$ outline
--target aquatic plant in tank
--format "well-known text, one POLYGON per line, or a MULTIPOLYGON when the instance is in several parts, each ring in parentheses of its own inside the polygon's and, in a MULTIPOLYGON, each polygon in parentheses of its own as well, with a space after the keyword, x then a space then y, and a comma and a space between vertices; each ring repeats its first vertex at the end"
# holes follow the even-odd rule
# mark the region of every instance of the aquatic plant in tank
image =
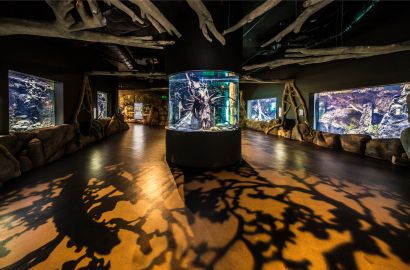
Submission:
POLYGON ((406 101, 406 97, 410 92, 410 83, 402 83, 400 84, 388 85, 329 92, 323 92, 314 94, 314 128, 322 131, 340 134, 364 134, 372 136, 374 138, 399 138, 402 131, 410 125, 408 121, 408 109, 406 101))
POLYGON ((108 94, 105 92, 97 91, 97 101, 98 115, 97 117, 98 119, 103 118, 107 118, 108 114, 108 94))
POLYGON ((50 80, 37 77, 13 71, 9 71, 9 130, 12 132, 18 132, 54 126, 55 124, 55 82, 50 80))
POLYGON ((189 131, 219 131, 237 129, 239 120, 239 78, 236 73, 225 71, 188 71, 169 76, 169 129, 189 131))
POLYGON ((261 121, 269 121, 276 118, 276 98, 265 98, 267 99, 262 99, 248 100, 247 103, 247 118, 249 119, 261 121))

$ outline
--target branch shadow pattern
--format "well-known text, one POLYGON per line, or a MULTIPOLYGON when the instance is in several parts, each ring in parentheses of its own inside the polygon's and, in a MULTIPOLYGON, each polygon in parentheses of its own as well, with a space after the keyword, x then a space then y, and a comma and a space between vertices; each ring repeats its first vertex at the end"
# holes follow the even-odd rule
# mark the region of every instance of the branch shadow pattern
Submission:
POLYGON ((200 265, 210 269, 216 267, 218 261, 223 260, 238 241, 242 242, 250 255, 248 259, 250 263, 245 269, 263 269, 268 266, 275 266, 279 269, 344 269, 348 270, 363 269, 378 269, 384 265, 391 269, 410 269, 410 251, 407 244, 410 239, 409 231, 410 225, 410 206, 408 200, 393 192, 362 183, 351 183, 345 180, 305 171, 283 170, 266 167, 255 169, 245 161, 239 166, 221 170, 195 170, 187 168, 170 167, 186 205, 193 213, 197 219, 210 221, 211 224, 223 223, 232 217, 236 219, 238 224, 233 237, 223 245, 213 248, 217 255, 210 261, 202 261, 200 265), (377 266, 380 258, 385 259, 377 266), (393 206, 387 208, 383 203, 393 206))
MULTIPOLYGON (((0 196, 0 269, 41 269, 48 268, 71 269, 102 269, 123 268, 118 263, 124 254, 114 250, 124 244, 130 255, 130 265, 134 264, 139 269, 152 269, 166 264, 168 269, 176 269, 187 254, 188 245, 183 251, 178 245, 174 230, 178 227, 179 231, 186 232, 189 222, 185 219, 191 216, 181 201, 174 198, 178 194, 174 182, 162 175, 152 175, 155 185, 155 194, 147 191, 150 179, 144 179, 154 168, 150 167, 131 172, 125 168, 131 167, 123 164, 115 164, 110 166, 106 166, 101 178, 92 178, 88 179, 77 173, 71 173, 61 177, 55 177, 33 182, 29 185, 3 192, 0 196), (21 251, 17 246, 32 237, 38 237, 42 239, 35 242, 33 247, 21 251), (158 240, 162 240, 166 248, 156 251, 158 240), (134 239, 127 242, 120 236, 123 231, 128 232, 127 237, 134 239), (113 257, 117 257, 117 265, 112 265, 113 257), (35 232, 44 228, 45 233, 35 232), (66 254, 60 254, 62 249, 66 254)), ((188 243, 193 243, 192 235, 188 233, 183 235, 188 243)))

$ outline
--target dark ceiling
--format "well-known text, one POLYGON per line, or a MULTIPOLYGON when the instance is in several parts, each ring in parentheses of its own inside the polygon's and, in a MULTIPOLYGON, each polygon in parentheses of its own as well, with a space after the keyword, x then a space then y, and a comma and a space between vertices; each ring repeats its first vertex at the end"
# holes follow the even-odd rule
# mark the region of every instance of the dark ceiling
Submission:
MULTIPOLYGON (((292 33, 286 36, 278 43, 274 43, 264 49, 259 46, 264 43, 282 30, 296 19, 303 10, 303 1, 282 1, 277 6, 243 27, 243 51, 242 58, 243 64, 254 64, 283 57, 285 50, 289 48, 314 48, 355 45, 379 45, 410 41, 410 1, 335 1, 309 18, 298 34, 292 33)), ((164 56, 166 50, 145 49, 118 45, 96 44, 66 40, 55 41, 50 38, 50 42, 63 42, 78 47, 87 47, 114 70, 164 71, 164 56)), ((153 36, 154 40, 174 40, 178 43, 178 38, 167 34, 159 34, 146 19, 143 25, 132 21, 129 16, 116 8, 99 1, 100 8, 107 20, 106 27, 92 30, 120 36, 153 36)), ((7 17, 51 21, 55 18, 53 13, 45 1, 0 1, 0 17, 7 17)), ((185 1, 152 1, 171 23, 188 12, 193 12, 185 1)), ((247 14, 265 1, 242 1, 243 14, 247 14)), ((127 1, 122 1, 138 15, 138 7, 127 1)), ((207 6, 216 4, 220 1, 203 1, 207 6)), ((217 29, 222 33, 226 26, 216 25, 217 29)), ((265 70, 257 70, 253 75, 265 70)), ((78 15, 74 12, 73 16, 78 19, 78 15)))

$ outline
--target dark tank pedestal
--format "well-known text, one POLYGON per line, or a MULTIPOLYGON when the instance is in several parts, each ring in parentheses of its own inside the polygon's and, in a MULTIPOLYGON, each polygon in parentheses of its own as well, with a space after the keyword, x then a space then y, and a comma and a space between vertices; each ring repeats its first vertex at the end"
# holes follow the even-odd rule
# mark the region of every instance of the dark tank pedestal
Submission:
POLYGON ((166 158, 168 162, 182 166, 204 168, 214 168, 227 166, 235 164, 241 161, 241 133, 240 129, 224 131, 181 131, 169 129, 166 129, 166 158))

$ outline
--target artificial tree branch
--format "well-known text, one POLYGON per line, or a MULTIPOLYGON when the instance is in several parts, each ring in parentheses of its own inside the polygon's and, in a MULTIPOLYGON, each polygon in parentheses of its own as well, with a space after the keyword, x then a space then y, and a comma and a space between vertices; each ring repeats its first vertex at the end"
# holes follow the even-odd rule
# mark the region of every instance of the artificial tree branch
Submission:
POLYGON ((106 23, 106 19, 102 14, 95 0, 87 0, 89 8, 90 8, 92 14, 93 15, 89 16, 85 8, 84 4, 84 0, 77 0, 76 3, 76 9, 82 21, 74 25, 69 29, 72 31, 79 31, 89 29, 99 28, 105 26, 107 22, 106 23))
POLYGON ((201 0, 187 0, 187 2, 192 9, 194 10, 198 17, 199 21, 199 26, 205 38, 210 42, 213 42, 208 33, 208 30, 212 33, 217 40, 223 45, 225 45, 225 39, 216 28, 214 23, 213 20, 212 16, 201 0))
POLYGON ((284 58, 253 65, 244 66, 243 70, 251 70, 259 68, 268 67, 272 69, 283 66, 295 64, 304 65, 314 64, 347 59, 357 59, 400 52, 406 51, 410 51, 410 42, 404 42, 404 43, 381 46, 363 46, 341 47, 321 49, 307 49, 303 48, 293 49, 288 49, 284 58))
POLYGON ((70 13, 75 7, 73 1, 66 1, 50 0, 46 0, 46 2, 50 7, 53 11, 54 14, 56 18, 56 25, 58 25, 68 30, 69 29, 75 24, 75 20, 71 14, 70 13))
POLYGON ((144 24, 144 21, 139 17, 129 8, 125 5, 119 0, 104 0, 105 3, 110 6, 112 5, 114 6, 125 13, 130 17, 131 17, 132 21, 137 22, 140 24, 144 24))
POLYGON ((335 0, 322 0, 311 6, 308 6, 296 20, 291 24, 274 37, 268 41, 261 45, 261 47, 265 47, 275 42, 279 42, 283 37, 287 35, 293 31, 294 33, 298 33, 305 22, 314 14, 334 1, 335 0))
POLYGON ((249 13, 245 16, 238 22, 234 25, 227 29, 223 31, 223 35, 233 32, 239 29, 245 25, 251 22, 256 18, 262 15, 274 7, 282 1, 280 0, 266 0, 266 1, 251 12, 249 13))
POLYGON ((90 42, 107 43, 127 46, 156 49, 163 49, 163 46, 174 44, 174 41, 153 41, 151 36, 137 37, 126 37, 116 36, 99 32, 85 31, 67 31, 61 28, 61 25, 57 22, 53 22, 55 23, 29 20, 0 18, 0 36, 21 35, 28 35, 50 37, 85 41, 90 42))
POLYGON ((162 28, 166 30, 167 33, 171 35, 175 34, 177 37, 181 37, 181 35, 178 31, 165 17, 153 3, 149 0, 130 0, 130 2, 136 5, 140 8, 141 12, 141 15, 144 19, 145 15, 149 21, 150 20, 153 25, 156 24, 157 30, 161 33, 160 29, 161 29, 162 28), (162 27, 157 29, 157 27, 160 26, 162 27))

